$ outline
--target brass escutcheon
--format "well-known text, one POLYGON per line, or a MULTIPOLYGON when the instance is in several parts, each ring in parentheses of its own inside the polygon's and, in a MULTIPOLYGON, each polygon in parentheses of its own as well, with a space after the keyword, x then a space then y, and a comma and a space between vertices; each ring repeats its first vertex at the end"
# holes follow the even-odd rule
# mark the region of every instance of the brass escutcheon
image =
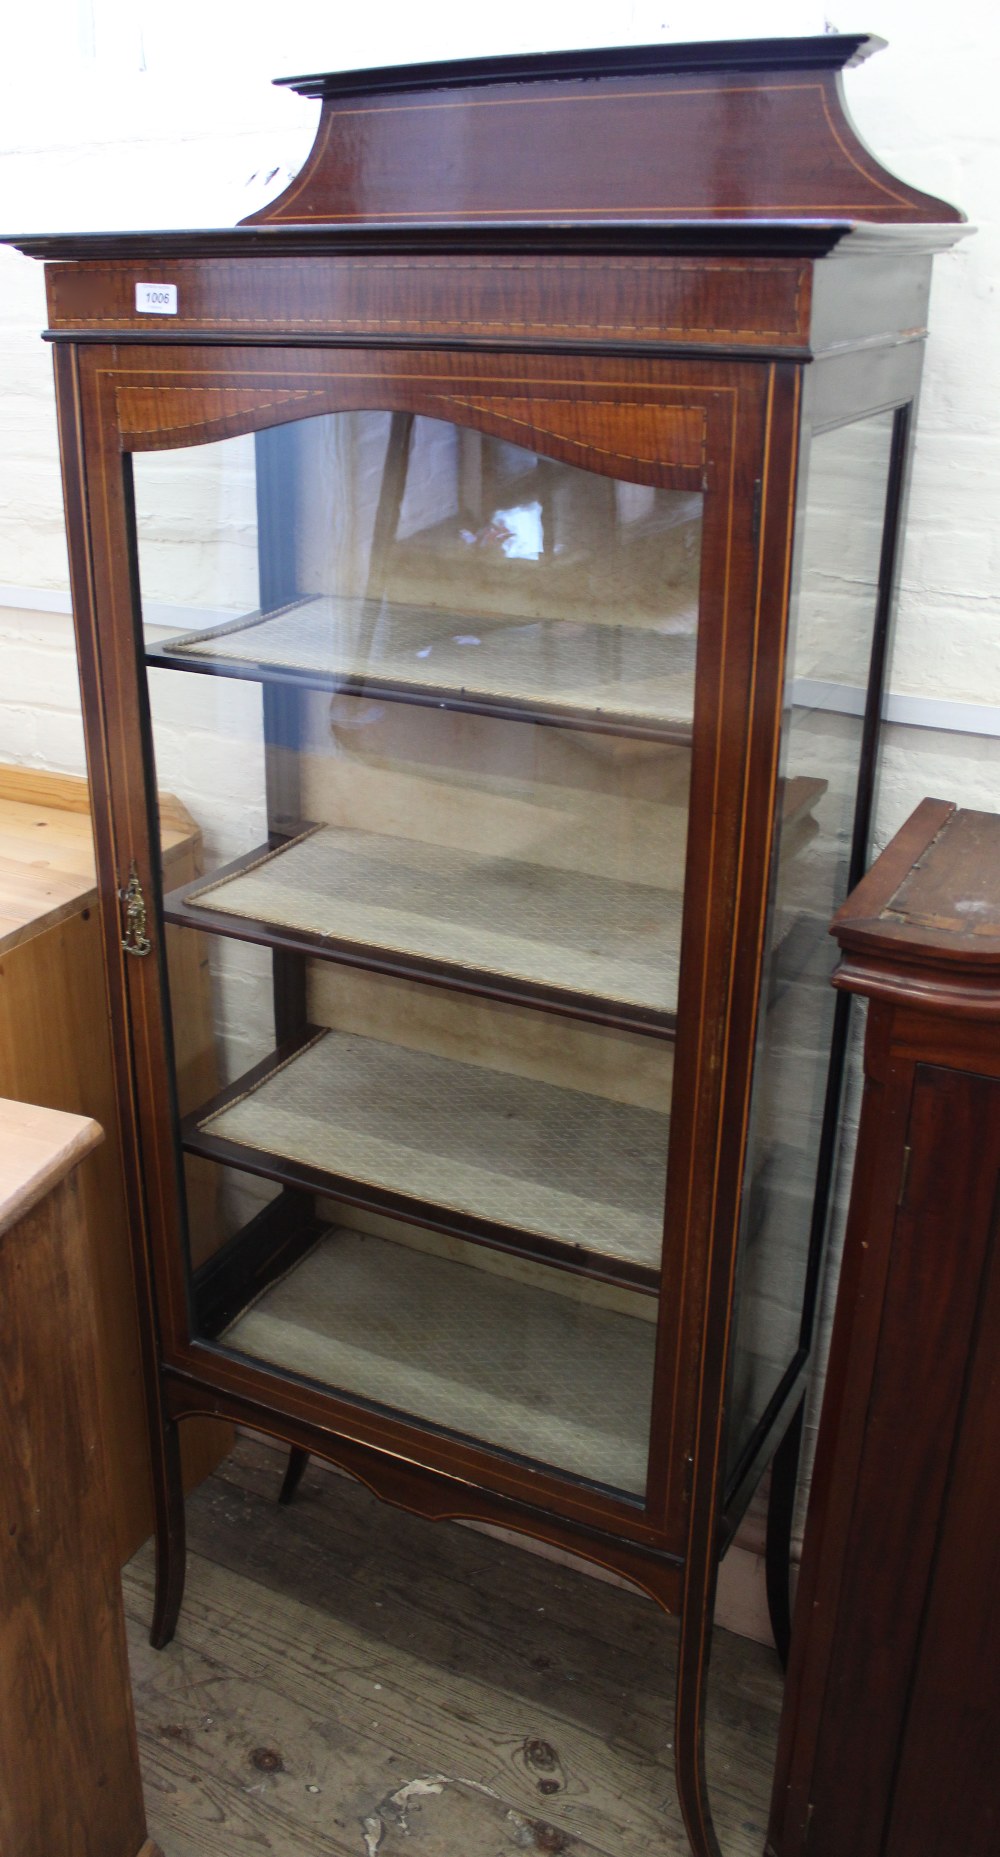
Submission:
POLYGON ((118 893, 125 904, 125 931, 121 945, 125 952, 138 956, 149 955, 152 945, 146 933, 147 914, 145 901, 134 858, 130 866, 130 872, 127 887, 118 893))

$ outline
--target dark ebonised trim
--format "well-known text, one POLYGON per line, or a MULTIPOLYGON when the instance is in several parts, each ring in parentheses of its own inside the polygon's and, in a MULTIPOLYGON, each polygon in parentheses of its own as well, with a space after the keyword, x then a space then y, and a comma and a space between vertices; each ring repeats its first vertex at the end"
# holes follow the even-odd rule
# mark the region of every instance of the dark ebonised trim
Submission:
POLYGON ((328 1226, 314 1215, 310 1202, 297 1193, 286 1191, 259 1213, 194 1272, 192 1290, 195 1315, 194 1332, 203 1338, 215 1339, 240 1312, 305 1256, 328 1226))
POLYGON ((146 667, 308 690, 339 693, 416 706, 497 717, 505 719, 688 747, 692 740, 692 725, 683 721, 551 705, 543 699, 493 697, 485 693, 473 695, 445 686, 413 686, 375 676, 334 676, 328 673, 234 659, 184 657, 169 650, 172 639, 146 651, 146 667))
POLYGON ((806 1350, 800 1349, 793 1357, 777 1385, 763 1413, 750 1434, 731 1472, 726 1476, 720 1527, 720 1553, 724 1553, 734 1536, 764 1473, 802 1399, 810 1357, 806 1350))
POLYGON ((860 63, 885 47, 886 41, 873 35, 836 33, 819 36, 643 45, 507 55, 355 70, 275 79, 275 83, 308 98, 328 99, 513 83, 615 78, 709 71, 839 70, 860 63))
MULTIPOLYGON (((0 239, 32 257, 53 260, 166 261, 170 259, 255 256, 356 255, 365 252, 380 256, 415 253, 468 255, 481 252, 509 254, 613 253, 692 254, 748 256, 824 256, 854 229, 850 220, 822 218, 664 219, 531 220, 366 222, 247 224, 230 228, 4 235, 0 239)), ((952 226, 865 227, 871 237, 916 239, 921 249, 951 242, 952 226)))

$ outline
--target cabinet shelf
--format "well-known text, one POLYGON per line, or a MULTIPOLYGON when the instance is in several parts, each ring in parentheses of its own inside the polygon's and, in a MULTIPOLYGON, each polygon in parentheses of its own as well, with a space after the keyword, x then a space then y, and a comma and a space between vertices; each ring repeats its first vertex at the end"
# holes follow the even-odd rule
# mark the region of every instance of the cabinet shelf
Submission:
POLYGON ((682 909, 681 892, 573 871, 346 828, 309 825, 283 844, 260 847, 214 874, 177 889, 164 901, 167 921, 391 972, 441 979, 479 993, 547 1005, 593 1021, 671 1034, 675 1025, 682 909))
POLYGON ((691 741, 696 640, 688 619, 667 617, 650 625, 615 626, 576 620, 465 614, 360 597, 324 597, 297 601, 273 612, 248 614, 206 630, 177 635, 147 649, 148 665, 266 682, 273 681, 400 702, 430 705, 682 744, 691 741))
POLYGON ((645 1486, 656 1323, 598 1307, 348 1229, 330 1229, 301 1261, 257 1297, 218 1337, 226 1347, 359 1398, 619 1491, 639 1495, 645 1486))
POLYGON ((283 1182, 613 1282, 652 1291, 658 1289, 669 1117, 586 1092, 355 1035, 310 1027, 182 1122, 185 1150, 283 1182))
MULTIPOLYGON (((384 973, 406 975, 489 997, 537 1005, 615 1028, 643 1031, 672 1038, 675 1032, 683 900, 680 890, 633 882, 348 827, 308 824, 167 895, 163 909, 167 922, 384 973)), ((793 857, 817 830, 811 811, 826 789, 825 781, 795 776, 782 783, 783 852, 793 857)), ((793 918, 786 935, 808 954, 813 940, 793 918)))

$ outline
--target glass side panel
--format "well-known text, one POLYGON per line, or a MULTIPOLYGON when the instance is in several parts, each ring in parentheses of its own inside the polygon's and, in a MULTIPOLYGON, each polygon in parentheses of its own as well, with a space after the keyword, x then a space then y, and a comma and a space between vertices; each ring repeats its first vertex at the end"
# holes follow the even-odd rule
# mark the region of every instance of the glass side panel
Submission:
POLYGON ((703 498, 602 477, 438 420, 376 412, 338 414, 194 449, 135 455, 131 468, 157 784, 185 803, 202 835, 202 871, 190 882, 165 881, 169 974, 188 1209, 193 1332, 345 1394, 637 1497, 645 1487, 683 898, 703 498))
POLYGON ((740 1247, 737 1314, 732 1347, 728 1463, 731 1473, 799 1346, 837 997, 829 982, 838 952, 827 928, 847 889, 862 766, 863 722, 875 631, 893 420, 889 413, 817 435, 811 445, 805 505, 797 540, 796 597, 789 660, 789 697, 781 764, 784 797, 775 849, 740 1247))

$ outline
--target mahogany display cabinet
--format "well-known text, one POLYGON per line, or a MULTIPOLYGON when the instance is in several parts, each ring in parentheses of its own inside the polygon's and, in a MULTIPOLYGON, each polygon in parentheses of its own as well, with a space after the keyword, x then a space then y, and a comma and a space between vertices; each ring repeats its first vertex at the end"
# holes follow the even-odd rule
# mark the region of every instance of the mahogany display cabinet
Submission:
POLYGON ((1000 1714, 1000 1133, 1000 817, 925 799, 839 911, 832 927, 842 953, 834 984, 867 1001, 864 1092, 857 1156, 797 1597, 765 1857, 993 1857, 1000 1845, 1000 1801, 994 1755, 1000 1714))
POLYGON ((902 505, 933 251, 960 235, 960 214, 888 176, 851 130, 839 73, 878 42, 829 38, 508 58, 293 80, 323 105, 314 149, 287 191, 233 231, 20 238, 19 248, 48 260, 49 305, 121 1105, 144 1323, 159 1516, 155 1643, 172 1635, 184 1576, 177 1426, 192 1414, 223 1414, 291 1445, 286 1497, 313 1451, 420 1514, 496 1522, 613 1568, 681 1617, 676 1763, 692 1848, 715 1850, 702 1766, 702 1699, 717 1563, 777 1446, 770 1586, 780 1636, 795 1450, 839 1122, 846 1010, 829 987, 828 919, 864 866, 902 505), (170 949, 196 936, 212 992, 220 1088, 195 1108, 174 1061, 170 949), (184 796, 205 835, 205 871, 164 895, 154 826, 156 780, 184 796))

